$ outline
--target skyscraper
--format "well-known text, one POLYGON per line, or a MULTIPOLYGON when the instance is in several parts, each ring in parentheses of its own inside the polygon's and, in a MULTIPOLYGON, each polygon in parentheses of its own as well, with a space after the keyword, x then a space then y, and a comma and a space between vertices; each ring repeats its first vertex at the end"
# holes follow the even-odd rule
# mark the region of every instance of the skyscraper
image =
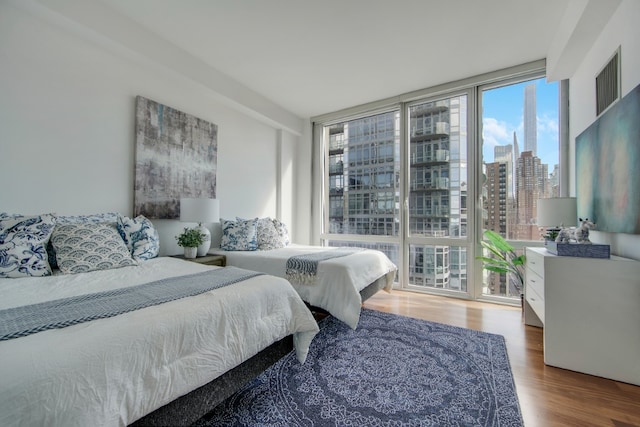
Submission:
POLYGON ((525 85, 524 94, 524 151, 530 151, 533 156, 537 156, 537 128, 536 105, 536 88, 535 83, 525 85))

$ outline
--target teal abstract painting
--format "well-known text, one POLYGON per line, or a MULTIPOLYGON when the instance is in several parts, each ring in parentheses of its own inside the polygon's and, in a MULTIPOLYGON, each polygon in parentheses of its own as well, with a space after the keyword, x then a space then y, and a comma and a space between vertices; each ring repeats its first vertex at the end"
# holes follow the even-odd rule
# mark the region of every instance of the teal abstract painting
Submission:
POLYGON ((596 230, 610 232, 640 234, 640 84, 619 101, 602 114, 599 118, 576 138, 576 184, 577 212, 579 217, 588 218, 598 225, 596 230))

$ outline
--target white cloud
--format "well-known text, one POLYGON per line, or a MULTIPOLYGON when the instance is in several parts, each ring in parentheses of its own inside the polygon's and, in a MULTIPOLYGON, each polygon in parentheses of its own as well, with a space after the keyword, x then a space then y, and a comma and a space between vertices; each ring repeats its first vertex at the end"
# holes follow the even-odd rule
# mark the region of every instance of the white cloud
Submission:
POLYGON ((505 122, 501 122, 494 118, 483 118, 483 142, 485 146, 495 147, 496 146, 512 143, 513 136, 512 138, 513 131, 508 130, 508 124, 505 122))
POLYGON ((537 117, 537 129, 538 135, 544 134, 544 133, 557 135, 559 127, 557 117, 550 117, 546 114, 541 117, 537 117))

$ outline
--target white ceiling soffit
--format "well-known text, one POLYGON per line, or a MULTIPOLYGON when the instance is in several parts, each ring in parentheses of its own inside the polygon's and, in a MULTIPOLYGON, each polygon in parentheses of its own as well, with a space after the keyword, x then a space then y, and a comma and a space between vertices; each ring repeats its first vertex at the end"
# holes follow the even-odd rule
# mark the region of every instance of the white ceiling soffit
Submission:
POLYGON ((554 38, 547 56, 547 79, 552 82, 570 78, 578 67, 605 26, 621 3, 622 0, 570 0, 554 38))
MULTIPOLYGON (((567 40, 557 54, 558 59, 574 51, 572 43, 580 42, 580 32, 571 31, 561 38, 571 14, 567 7, 576 4, 585 10, 575 22, 579 31, 594 4, 619 1, 581 0, 393 0, 37 0, 39 4, 209 88, 227 98, 229 102, 275 126, 300 134, 303 119, 545 58, 557 40, 567 40)), ((559 70, 567 67, 563 61, 556 61, 559 70)))

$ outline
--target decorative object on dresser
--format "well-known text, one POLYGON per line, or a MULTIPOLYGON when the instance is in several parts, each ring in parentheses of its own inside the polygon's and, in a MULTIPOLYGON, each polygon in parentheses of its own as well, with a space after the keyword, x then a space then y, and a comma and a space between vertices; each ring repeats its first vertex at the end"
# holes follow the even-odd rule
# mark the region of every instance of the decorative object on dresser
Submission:
POLYGON ((184 258, 196 258, 198 246, 202 244, 204 237, 198 228, 185 228, 183 232, 180 235, 176 236, 177 242, 178 245, 184 248, 184 258))
POLYGON ((134 196, 134 214, 153 219, 176 219, 180 217, 179 197, 198 197, 215 198, 217 179, 217 125, 141 96, 136 96, 136 138, 134 196))
MULTIPOLYGON (((633 384, 640 385, 640 366, 637 361, 640 350, 640 336, 637 329, 640 322, 640 261, 614 256, 609 259, 600 259, 556 256, 541 248, 526 247, 525 324, 544 327, 544 364, 633 384)), ((571 245, 588 248, 593 245, 571 245)))
POLYGON ((610 246, 603 244, 592 244, 589 238, 589 230, 597 226, 588 219, 579 218, 580 223, 579 227, 570 229, 566 228, 561 229, 554 242, 545 241, 545 245, 548 251, 556 255, 597 258, 610 258, 610 246))
POLYGON ((203 236, 203 242, 197 246, 197 256, 203 256, 207 254, 211 246, 211 234, 208 228, 202 225, 205 223, 214 223, 219 222, 219 201, 216 199, 202 198, 180 198, 180 221, 185 222, 194 222, 198 223, 198 229, 203 236))

